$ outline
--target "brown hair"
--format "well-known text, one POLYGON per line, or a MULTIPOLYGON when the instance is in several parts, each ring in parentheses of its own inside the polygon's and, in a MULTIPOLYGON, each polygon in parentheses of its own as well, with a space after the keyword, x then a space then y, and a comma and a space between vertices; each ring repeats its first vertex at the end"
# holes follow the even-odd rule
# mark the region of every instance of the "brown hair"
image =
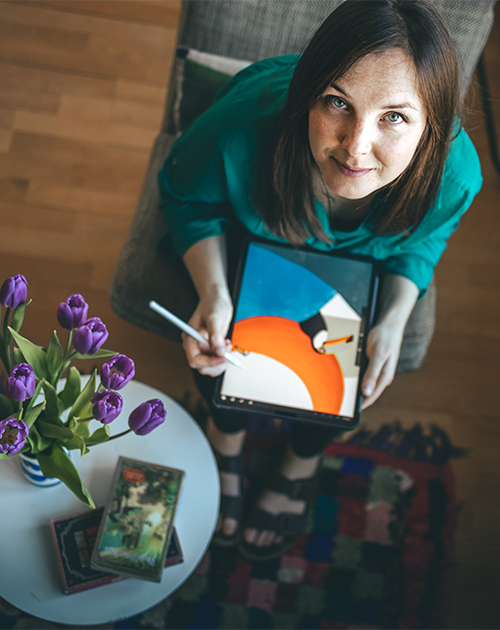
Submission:
POLYGON ((405 232, 418 226, 429 209, 438 191, 460 101, 459 69, 454 44, 440 15, 434 6, 426 0, 345 0, 320 26, 297 63, 275 135, 271 140, 262 167, 260 186, 257 195, 259 211, 267 227, 276 235, 298 246, 313 234, 322 241, 329 241, 315 212, 311 178, 314 161, 309 147, 308 132, 309 111, 328 86, 344 75, 356 62, 368 54, 396 48, 404 51, 415 64, 417 79, 417 89, 427 114, 427 123, 410 164, 396 180, 384 187, 376 205, 374 231, 379 234, 405 232))

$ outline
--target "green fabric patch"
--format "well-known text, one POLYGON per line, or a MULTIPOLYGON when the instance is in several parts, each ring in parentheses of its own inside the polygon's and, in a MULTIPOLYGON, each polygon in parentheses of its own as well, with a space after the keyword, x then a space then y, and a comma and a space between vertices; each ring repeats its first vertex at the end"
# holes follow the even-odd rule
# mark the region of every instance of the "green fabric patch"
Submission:
POLYGON ((353 593, 352 591, 353 600, 360 600, 369 599, 382 600, 384 596, 385 582, 386 584, 385 577, 381 574, 359 569, 361 570, 355 572, 353 582, 353 593))
POLYGON ((324 457, 323 462, 322 464, 324 468, 331 470, 341 470, 342 467, 345 461, 341 458, 335 457, 324 457))
POLYGON ((324 608, 326 591, 312 586, 305 585, 300 587, 298 591, 297 611, 303 615, 320 616, 324 608))
POLYGON ((248 612, 246 608, 238 604, 233 604, 229 603, 223 605, 218 627, 221 630, 229 630, 244 629, 248 628, 249 622, 248 612))
POLYGON ((369 489, 369 493, 368 500, 372 502, 383 500, 393 505, 398 502, 401 496, 401 485, 402 479, 400 474, 393 469, 385 467, 376 467, 370 475, 371 481, 369 489))
POLYGON ((272 615, 273 625, 273 630, 289 630, 293 628, 298 628, 300 620, 300 615, 291 614, 287 613, 277 612, 272 615))
POLYGON ((337 569, 341 569, 353 571, 359 567, 362 559, 362 542, 363 541, 343 536, 336 536, 335 539, 336 544, 332 552, 332 559, 334 564, 337 569))

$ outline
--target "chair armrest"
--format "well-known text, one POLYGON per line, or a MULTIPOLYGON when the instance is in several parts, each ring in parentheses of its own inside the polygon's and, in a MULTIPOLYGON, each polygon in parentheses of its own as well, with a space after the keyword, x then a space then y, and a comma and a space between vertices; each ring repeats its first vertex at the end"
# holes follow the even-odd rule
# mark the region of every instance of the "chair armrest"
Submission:
POLYGON ((185 320, 189 319, 198 302, 197 294, 190 277, 182 261, 173 253, 155 251, 156 243, 167 226, 159 209, 159 195, 157 181, 157 175, 163 164, 174 140, 172 135, 162 132, 155 140, 145 180, 135 213, 110 286, 109 297, 113 310, 126 321, 174 341, 181 342, 181 335, 177 328, 162 319, 148 307, 149 300, 155 300, 185 320))

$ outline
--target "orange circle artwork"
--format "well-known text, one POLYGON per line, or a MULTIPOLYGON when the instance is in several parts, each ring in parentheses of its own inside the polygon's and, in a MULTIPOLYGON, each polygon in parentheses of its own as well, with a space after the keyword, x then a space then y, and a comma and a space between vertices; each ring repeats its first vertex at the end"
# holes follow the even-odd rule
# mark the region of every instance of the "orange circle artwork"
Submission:
POLYGON ((342 370, 335 355, 320 354, 313 349, 310 337, 302 331, 298 322, 280 317, 264 316, 259 316, 238 321, 233 328, 232 341, 233 345, 244 350, 261 354, 269 357, 283 364, 296 373, 306 387, 311 397, 314 410, 323 413, 338 414, 341 407, 344 391, 344 384, 342 370))

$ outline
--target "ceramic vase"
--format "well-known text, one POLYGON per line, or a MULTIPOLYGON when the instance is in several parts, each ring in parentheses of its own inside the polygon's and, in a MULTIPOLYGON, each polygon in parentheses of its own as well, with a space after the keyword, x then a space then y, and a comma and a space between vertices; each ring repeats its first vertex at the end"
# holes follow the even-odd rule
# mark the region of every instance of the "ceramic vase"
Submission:
MULTIPOLYGON (((41 487, 50 487, 58 485, 62 483, 59 479, 55 478, 45 477, 42 472, 37 459, 20 453, 19 457, 21 468, 23 475, 27 480, 34 485, 41 487)), ((70 458, 72 452, 68 451, 70 458)))

